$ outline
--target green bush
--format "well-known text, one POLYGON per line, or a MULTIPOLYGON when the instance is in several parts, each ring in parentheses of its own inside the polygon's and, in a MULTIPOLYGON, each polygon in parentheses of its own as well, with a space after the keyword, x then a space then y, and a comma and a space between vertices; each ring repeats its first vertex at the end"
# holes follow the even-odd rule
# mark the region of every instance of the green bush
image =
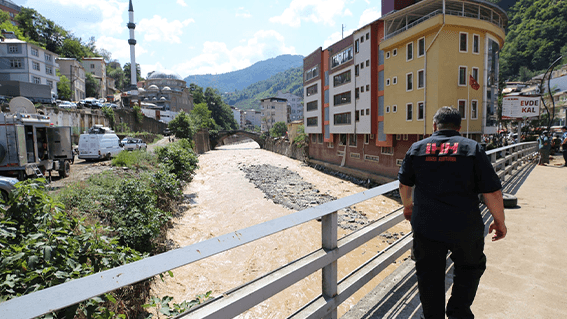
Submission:
MULTIPOLYGON (((113 230, 106 229, 99 225, 87 226, 84 220, 65 212, 63 205, 46 194, 44 178, 17 183, 7 207, 0 207, 0 213, 4 216, 0 222, 0 295, 0 302, 91 274, 141 259, 143 255, 136 251, 119 245, 116 238, 103 236, 113 230)), ((60 312, 69 311, 72 318, 79 304, 60 312)))
POLYGON ((171 143, 166 146, 156 148, 155 151, 160 161, 168 171, 176 175, 177 179, 188 182, 192 179, 194 172, 197 168, 198 159, 191 146, 191 142, 183 139, 177 142, 171 143))
POLYGON ((157 166, 157 157, 153 154, 146 151, 136 150, 134 151, 123 151, 119 153, 116 157, 112 159, 112 166, 116 166, 141 169, 139 168, 148 169, 157 166))

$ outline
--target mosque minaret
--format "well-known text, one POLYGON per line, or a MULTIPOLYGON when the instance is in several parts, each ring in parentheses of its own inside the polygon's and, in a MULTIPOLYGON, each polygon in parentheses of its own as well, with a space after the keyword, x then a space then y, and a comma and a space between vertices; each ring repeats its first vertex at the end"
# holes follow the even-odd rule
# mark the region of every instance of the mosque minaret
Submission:
POLYGON ((137 43, 135 39, 134 30, 136 26, 134 22, 134 13, 133 9, 132 0, 129 0, 129 22, 127 25, 130 34, 130 38, 128 42, 130 46, 131 70, 131 84, 130 91, 137 91, 137 67, 135 59, 135 47, 136 43, 137 43))

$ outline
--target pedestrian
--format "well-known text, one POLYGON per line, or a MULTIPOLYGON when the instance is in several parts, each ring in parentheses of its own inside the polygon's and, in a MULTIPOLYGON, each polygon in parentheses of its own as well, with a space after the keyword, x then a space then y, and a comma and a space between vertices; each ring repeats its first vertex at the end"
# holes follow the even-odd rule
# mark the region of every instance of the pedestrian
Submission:
POLYGON ((403 213, 405 218, 410 221, 413 229, 413 248, 416 261, 416 273, 424 317, 428 319, 445 318, 445 314, 450 318, 474 318, 471 308, 482 275, 486 268, 486 257, 483 252, 484 248, 484 223, 480 213, 478 194, 483 194, 484 201, 495 219, 489 228, 489 233, 495 232, 492 241, 504 238, 507 234, 501 188, 501 183, 484 151, 476 141, 460 136, 461 116, 458 110, 450 107, 441 107, 433 117, 434 134, 430 137, 413 144, 406 154, 398 174, 400 195, 404 206, 403 213), (454 272, 452 292, 445 311, 445 272, 447 251, 451 251, 451 258, 454 263, 454 272))
POLYGON ((538 164, 539 165, 547 166, 545 165, 549 163, 549 157, 551 149, 551 145, 550 140, 548 136, 548 132, 544 130, 538 139, 538 143, 540 156, 540 160, 538 164))
POLYGON ((561 144, 563 152, 564 163, 563 167, 567 167, 567 126, 562 126, 562 129, 561 127, 563 134, 561 140, 561 144))

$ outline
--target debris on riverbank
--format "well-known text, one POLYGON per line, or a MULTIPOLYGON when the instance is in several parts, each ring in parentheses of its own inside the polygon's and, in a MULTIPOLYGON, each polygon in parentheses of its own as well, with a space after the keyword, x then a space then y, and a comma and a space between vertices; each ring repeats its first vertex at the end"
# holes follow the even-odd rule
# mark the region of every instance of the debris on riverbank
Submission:
MULTIPOLYGON (((239 169, 245 172, 245 176, 258 188, 265 194, 265 198, 290 209, 298 211, 323 204, 338 199, 326 193, 322 193, 310 183, 304 181, 300 175, 286 168, 282 168, 265 164, 261 165, 249 165, 251 166, 240 165, 239 169)), ((356 230, 366 225, 370 222, 365 213, 349 207, 339 211, 338 221, 339 227, 347 230, 356 230)))

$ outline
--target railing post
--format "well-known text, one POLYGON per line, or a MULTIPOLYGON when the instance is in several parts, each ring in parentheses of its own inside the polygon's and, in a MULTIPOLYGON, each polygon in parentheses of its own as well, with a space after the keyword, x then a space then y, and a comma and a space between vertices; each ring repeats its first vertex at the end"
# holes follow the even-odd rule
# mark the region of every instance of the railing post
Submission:
MULTIPOLYGON (((337 248, 338 234, 338 214, 336 211, 322 217, 322 248, 326 251, 330 251, 337 248)), ((337 259, 328 265, 322 268, 322 295, 326 300, 334 298, 337 294, 338 270, 337 259)), ((324 319, 337 319, 337 310, 335 307, 324 319)))

